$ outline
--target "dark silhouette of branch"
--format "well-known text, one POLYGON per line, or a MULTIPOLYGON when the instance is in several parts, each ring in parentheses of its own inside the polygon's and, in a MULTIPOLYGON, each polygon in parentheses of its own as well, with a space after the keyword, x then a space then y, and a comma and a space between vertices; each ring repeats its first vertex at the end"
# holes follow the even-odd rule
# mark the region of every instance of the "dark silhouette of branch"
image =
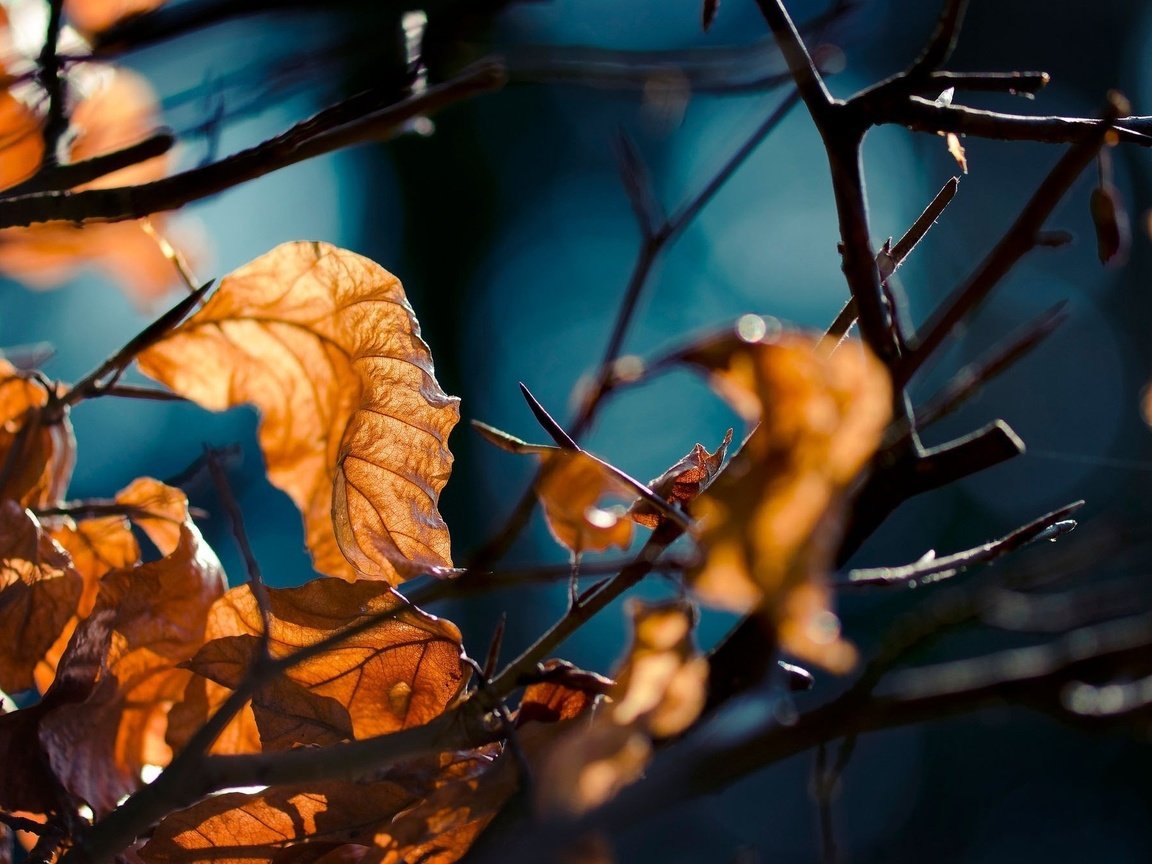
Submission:
POLYGON ((323 111, 274 138, 213 163, 149 183, 131 187, 23 195, 0 200, 0 228, 25 226, 45 221, 123 221, 181 207, 307 159, 357 144, 388 139, 413 118, 440 110, 459 101, 500 87, 504 79, 500 66, 484 63, 462 73, 456 78, 390 106, 377 109, 370 107, 381 96, 375 92, 354 97, 323 111))

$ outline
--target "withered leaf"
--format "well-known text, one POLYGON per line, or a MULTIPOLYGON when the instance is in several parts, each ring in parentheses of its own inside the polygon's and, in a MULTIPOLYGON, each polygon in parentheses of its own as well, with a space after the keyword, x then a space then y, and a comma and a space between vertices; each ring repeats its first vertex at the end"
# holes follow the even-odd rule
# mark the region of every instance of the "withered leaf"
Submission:
POLYGON ((613 681, 595 673, 579 669, 565 661, 553 659, 540 664, 540 680, 526 687, 516 717, 516 723, 518 727, 531 722, 553 723, 578 717, 593 704, 596 696, 609 693, 614 685, 613 681))
MULTIPOLYGON (((172 754, 164 742, 169 710, 183 693, 193 675, 182 667, 203 644, 209 611, 227 587, 222 566, 187 515, 186 501, 178 544, 165 558, 132 567, 114 569, 103 576, 95 608, 112 610, 112 643, 99 681, 79 712, 56 712, 45 718, 40 733, 57 776, 99 815, 112 809, 120 797, 140 787, 143 766, 167 764, 172 754)), ((129 489, 162 487, 156 481, 140 480, 129 489)))
POLYGON ((702 564, 688 576, 695 591, 705 602, 742 612, 760 610, 774 622, 784 650, 842 673, 854 663, 855 651, 839 637, 838 621, 830 609, 826 580, 840 535, 840 521, 848 488, 877 448, 891 413, 891 386, 886 369, 858 342, 845 342, 835 352, 817 351, 818 337, 791 332, 772 341, 742 345, 724 368, 739 368, 742 374, 725 382, 744 406, 754 402, 761 406, 759 424, 727 471, 690 505, 699 526, 698 539, 705 555, 702 564))
POLYGON ((188 864, 205 860, 221 864, 303 864, 307 862, 372 862, 376 864, 447 864, 458 860, 515 788, 515 770, 488 750, 454 754, 391 770, 381 781, 367 783, 329 782, 300 787, 275 788, 256 794, 232 793, 215 797, 165 818, 139 855, 148 864, 188 864))
POLYGON ((537 801, 543 813, 580 814, 597 806, 640 777, 650 758, 653 738, 680 734, 696 720, 706 701, 708 662, 696 649, 691 635, 697 619, 693 606, 683 600, 652 604, 633 602, 630 606, 633 622, 633 643, 610 692, 610 701, 593 715, 589 722, 572 725, 541 755, 536 787, 537 801))
POLYGON ((75 441, 71 421, 66 408, 61 408, 58 417, 48 417, 40 410, 49 402, 49 395, 41 384, 20 373, 7 361, 0 359, 0 478, 0 498, 16 500, 29 507, 42 507, 54 504, 64 497, 75 463, 75 441))
POLYGON ((459 415, 458 400, 444 394, 434 376, 432 359, 398 279, 370 260, 324 243, 286 243, 226 277, 204 308, 139 358, 142 371, 212 411, 250 402, 261 411, 260 438, 270 481, 286 492, 303 512, 307 544, 318 571, 348 579, 364 576, 397 582, 414 573, 451 566, 449 533, 437 510, 437 498, 451 471, 452 458, 446 440, 459 415))
MULTIPOLYGON (((154 238, 137 220, 117 222, 92 222, 81 225, 65 222, 51 222, 0 231, 0 270, 36 288, 51 288, 64 282, 81 267, 92 264, 106 271, 139 299, 153 299, 168 289, 178 280, 178 272, 154 238)), ((135 144, 154 132, 160 124, 157 98, 145 78, 122 67, 99 77, 97 86, 78 103, 71 116, 74 137, 70 144, 67 162, 78 162, 135 144)), ((162 155, 120 170, 75 189, 80 190, 135 185, 161 179, 168 172, 170 156, 162 155)), ((163 215, 150 217, 154 228, 163 229, 165 222, 163 215)))
POLYGON ((3 500, 0 504, 0 633, 5 634, 4 650, 0 652, 0 690, 19 691, 33 687, 35 666, 50 649, 75 612, 83 590, 83 580, 61 548, 56 545, 33 516, 15 501, 3 500))
POLYGON ((968 167, 966 159, 966 152, 957 134, 949 132, 945 136, 948 151, 961 169, 964 174, 968 174, 968 167))
POLYGON ((71 24, 79 30, 89 34, 102 32, 124 18, 153 10, 161 6, 165 0, 64 0, 64 10, 71 24))
POLYGON ((636 496, 636 491, 606 465, 586 452, 578 450, 559 450, 541 455, 542 467, 536 490, 549 528, 556 541, 577 555, 589 551, 603 551, 613 546, 626 549, 632 540, 632 523, 623 513, 605 507, 606 499, 614 498, 630 503, 636 496))
POLYGON ((6 810, 45 813, 75 807, 77 803, 54 772, 47 747, 41 738, 42 724, 56 713, 75 713, 78 705, 89 697, 97 683, 111 638, 111 610, 102 610, 88 617, 75 632, 60 662, 59 674, 40 702, 30 707, 0 715, 0 755, 4 760, 5 771, 0 777, 0 807, 6 810))
MULTIPOLYGON (((0 189, 6 189, 28 179, 36 173, 42 163, 44 151, 42 128, 42 117, 14 96, 7 89, 0 93, 0 189)), ((0 11, 0 28, 6 29, 8 25, 6 14, 0 11)))
MULTIPOLYGON (((410 607, 384 583, 369 581, 353 583, 323 577, 298 588, 270 590, 269 650, 274 657, 283 657, 370 618, 394 612, 380 622, 301 663, 260 688, 251 702, 251 713, 240 714, 217 743, 214 752, 245 752, 258 740, 266 751, 380 735, 425 723, 441 713, 458 694, 466 679, 459 631, 452 624, 410 607)), ((210 616, 207 642, 188 665, 199 676, 190 686, 190 697, 174 711, 170 740, 181 744, 242 680, 257 654, 262 624, 259 609, 248 585, 236 587, 215 604, 210 616)))
MULTIPOLYGON (((714 453, 710 453, 698 442, 690 452, 658 477, 649 482, 649 489, 672 505, 682 505, 696 497, 713 479, 722 465, 733 436, 733 430, 729 429, 720 445, 714 453)), ((664 517, 659 514, 651 504, 639 499, 629 510, 629 515, 634 521, 653 529, 657 528, 664 517)))

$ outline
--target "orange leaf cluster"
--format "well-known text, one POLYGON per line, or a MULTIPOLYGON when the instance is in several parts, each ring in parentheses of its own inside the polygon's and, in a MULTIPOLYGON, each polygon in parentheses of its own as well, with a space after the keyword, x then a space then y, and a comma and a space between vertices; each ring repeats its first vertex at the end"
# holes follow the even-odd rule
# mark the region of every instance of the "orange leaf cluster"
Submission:
POLYGON ((841 673, 855 664, 855 650, 840 638, 838 620, 830 609, 826 575, 832 564, 840 534, 840 520, 849 488, 871 457, 891 416, 891 385, 886 369, 861 343, 847 342, 831 353, 815 337, 792 332, 767 342, 736 342, 723 351, 707 350, 688 358, 708 369, 735 407, 759 423, 729 469, 691 505, 699 524, 698 538, 705 554, 703 562, 689 577, 695 592, 708 603, 742 612, 760 610, 773 621, 784 650, 841 673))
POLYGON ((446 439, 459 417, 458 400, 445 394, 435 380, 432 359, 399 281, 382 267, 358 255, 325 243, 287 243, 227 276, 209 302, 191 318, 139 358, 142 371, 212 411, 252 402, 261 412, 260 438, 270 481, 290 496, 303 513, 307 543, 318 571, 351 580, 361 576, 398 582, 416 573, 451 567, 449 532, 437 510, 437 499, 453 465, 446 439))
POLYGON ((641 776, 650 758, 653 739, 680 734, 697 719, 705 703, 709 663, 695 648, 692 637, 696 616, 691 604, 678 600, 657 604, 631 603, 633 643, 609 693, 610 701, 585 722, 574 724, 543 754, 536 786, 539 807, 546 813, 580 814, 601 804, 641 776))
POLYGON ((171 754, 163 742, 169 709, 180 697, 192 673, 179 667, 202 645, 208 609, 225 588, 223 570, 189 518, 183 495, 153 480, 141 479, 120 494, 121 503, 163 498, 179 500, 179 513, 152 512, 138 522, 166 556, 145 564, 125 519, 117 517, 59 523, 48 532, 15 501, 0 502, 0 556, 10 580, 2 590, 5 612, 21 616, 4 631, 20 634, 16 644, 5 651, 0 686, 17 691, 36 685, 44 695, 39 704, 0 718, 0 747, 29 749, 23 759, 36 761, 40 789, 0 784, 0 797, 8 807, 40 813, 59 810, 70 802, 85 802, 96 814, 108 813, 120 798, 140 787, 143 767, 167 762, 171 754))

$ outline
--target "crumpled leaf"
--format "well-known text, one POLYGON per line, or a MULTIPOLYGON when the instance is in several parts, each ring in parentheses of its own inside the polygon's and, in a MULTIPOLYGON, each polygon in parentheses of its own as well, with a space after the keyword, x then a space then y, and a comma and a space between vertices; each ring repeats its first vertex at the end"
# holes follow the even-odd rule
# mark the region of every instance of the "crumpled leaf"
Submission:
MULTIPOLYGON (((63 517, 51 520, 47 526, 50 535, 69 555, 74 567, 83 579, 83 590, 74 616, 36 669, 36 685, 43 693, 51 683, 57 663, 79 621, 89 615, 95 604, 103 577, 112 570, 131 568, 141 563, 141 552, 128 518, 116 516, 84 519, 77 522, 63 517)), ((151 478, 139 478, 115 496, 117 503, 134 509, 131 521, 142 528, 163 555, 172 555, 180 543, 188 517, 187 498, 183 492, 151 478)))
MULTIPOLYGON (((712 481, 722 465, 733 436, 733 430, 729 429, 720 445, 714 453, 710 453, 698 442, 690 452, 658 477, 649 482, 650 489, 670 504, 682 505, 692 500, 712 481)), ((660 515, 651 504, 639 499, 629 510, 629 516, 638 523, 655 530, 666 517, 660 515)))
MULTIPOLYGON (((439 715, 459 692, 467 677, 461 658, 461 638, 456 626, 406 605, 385 583, 369 581, 354 583, 321 578, 294 589, 270 589, 269 651, 279 658, 389 610, 398 610, 395 615, 295 666, 258 689, 249 711, 237 717, 214 747, 214 752, 244 752, 256 749, 277 750, 376 736, 425 723, 439 715)), ((199 677, 189 685, 189 697, 174 711, 170 739, 174 745, 182 744, 241 681, 257 655, 262 624, 256 600, 248 585, 234 588, 213 607, 208 626, 208 640, 188 665, 199 677)))
POLYGON ((633 644, 610 692, 610 701, 599 709, 587 723, 576 723, 543 754, 535 786, 538 805, 543 813, 577 815, 598 806, 641 776, 651 756, 653 738, 677 735, 693 724, 705 705, 709 663, 696 649, 691 635, 697 619, 694 608, 683 599, 652 604, 634 601, 629 605, 633 621, 633 644))
MULTIPOLYGON (((99 815, 111 811, 118 799, 141 786, 140 772, 145 765, 165 765, 172 755, 164 741, 169 711, 193 677, 183 666, 204 642, 209 610, 226 588, 226 578, 219 561, 189 517, 185 499, 177 544, 164 558, 141 565, 111 570, 101 578, 96 610, 112 609, 112 642, 101 678, 78 712, 57 712, 44 719, 40 732, 56 775, 99 815)), ((123 495, 178 494, 152 479, 137 480, 123 495)))
POLYGON ((59 674, 40 702, 30 707, 0 715, 0 753, 5 769, 0 776, 0 807, 9 812, 45 813, 75 808, 76 803, 52 769, 47 748, 41 737, 41 724, 57 713, 76 713, 78 705, 88 698, 96 685, 110 641, 112 611, 105 609, 90 616, 76 632, 61 660, 59 674))
MULTIPOLYGON (((0 231, 0 270, 36 288, 56 287, 71 278, 79 268, 91 263, 107 272, 138 299, 147 300, 160 296, 179 281, 179 272, 141 221, 92 222, 81 225, 64 222, 51 222, 0 231)), ((99 76, 91 92, 77 104, 70 117, 75 136, 69 148, 67 162, 77 162, 118 150, 143 140, 160 126, 157 98, 145 79, 128 69, 116 69, 99 76)), ((109 188, 141 184, 163 178, 168 171, 172 159, 166 153, 79 186, 75 190, 109 188)), ((149 217, 152 229, 162 232, 168 230, 164 215, 149 217)))
POLYGON ((64 0, 64 10, 71 24, 79 30, 89 34, 102 32, 122 19, 156 9, 163 5, 164 0, 64 0))
POLYGON ((325 243, 286 243, 228 276, 201 310, 139 358, 142 371, 212 411, 250 402, 261 411, 260 439, 271 483, 285 491, 303 512, 307 542, 317 571, 350 579, 362 576, 398 582, 415 573, 451 566, 449 532, 437 510, 437 499, 453 465, 446 439, 459 417, 458 400, 443 393, 434 376, 432 359, 398 279, 370 260, 325 243))
POLYGON ((200 861, 242 864, 301 864, 321 861, 384 864, 446 864, 459 860, 515 788, 515 770, 491 747, 465 753, 453 753, 392 769, 380 781, 360 783, 336 781, 293 787, 275 787, 256 794, 232 793, 216 796, 165 818, 139 855, 146 864, 189 864, 200 861))
POLYGON ((541 679, 525 688, 516 717, 517 728, 529 723, 553 723, 575 719, 591 707, 597 695, 610 693, 615 682, 596 673, 579 669, 565 661, 554 659, 542 662, 539 669, 541 679))
POLYGON ((606 498, 617 498, 629 502, 637 496, 635 490, 603 463, 584 451, 558 450, 541 456, 542 470, 536 488, 550 532, 559 543, 577 555, 590 551, 599 552, 615 546, 625 550, 631 542, 633 529, 631 521, 620 512, 602 506, 606 498))
POLYGON ((0 501, 0 633, 4 634, 5 643, 0 655, 0 689, 11 692, 33 687, 35 666, 46 654, 64 629, 77 607, 83 590, 83 580, 66 555, 51 539, 33 515, 13 500, 0 501))
POLYGON ((762 405, 759 424, 730 466, 690 507, 699 524, 698 540, 704 552, 703 564, 688 575, 694 591, 708 603, 741 612, 762 611, 774 622, 783 649, 839 673, 853 665, 856 652, 839 637, 839 622, 830 609, 826 576, 835 556, 847 490, 877 448, 891 413, 891 384, 885 368, 860 343, 845 342, 834 352, 816 351, 819 338, 792 332, 772 341, 739 345, 720 367, 727 393, 734 388, 740 405, 762 405))
POLYGON ((75 462, 75 439, 69 414, 63 407, 59 419, 48 418, 39 410, 48 403, 48 394, 40 383, 21 374, 7 361, 0 359, 0 480, 0 499, 11 499, 33 508, 55 505, 64 497, 75 462))

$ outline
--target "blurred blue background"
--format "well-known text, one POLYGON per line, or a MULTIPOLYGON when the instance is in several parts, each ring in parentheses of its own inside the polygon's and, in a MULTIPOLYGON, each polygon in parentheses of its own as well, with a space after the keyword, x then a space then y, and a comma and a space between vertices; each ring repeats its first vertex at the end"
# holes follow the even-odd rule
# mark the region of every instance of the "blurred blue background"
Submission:
MULTIPOLYGON (((372 257, 403 279, 447 391, 462 396, 465 421, 451 438, 457 464, 442 505, 461 562, 499 527, 533 471, 529 461, 490 448, 466 426, 475 417, 533 441, 542 438, 516 387, 522 380, 557 417, 572 416, 572 397, 601 356, 640 238, 618 177, 612 142, 621 128, 635 138, 669 210, 691 197, 781 98, 782 93, 693 94, 666 83, 642 89, 517 84, 434 117, 435 132, 309 161, 191 207, 181 216, 201 223, 211 251, 197 275, 216 278, 286 240, 328 240, 372 257)), ((1029 454, 899 509, 857 556, 855 564, 903 564, 934 548, 944 554, 988 540, 1072 499, 1088 499, 1076 540, 1147 524, 1152 440, 1140 417, 1140 398, 1152 365, 1146 212, 1152 203, 1152 152, 1128 147, 1113 150, 1116 177, 1134 225, 1128 266, 1100 268, 1088 214, 1091 175, 1081 179, 1049 224, 1077 235, 1070 249, 1037 251, 1023 261, 913 388, 918 400, 932 394, 959 366, 1064 298, 1071 318, 1052 338, 924 438, 936 444, 1001 416, 1028 442, 1029 454)), ((834 811, 841 848, 852 861, 1148 861, 1151 854, 1148 744, 1125 735, 1089 735, 1022 711, 1000 711, 865 737, 846 774, 834 811)), ((830 183, 818 137, 803 110, 797 108, 695 221, 657 267, 626 347, 645 356, 747 312, 771 315, 801 327, 825 328, 845 301, 830 183)), ((343 3, 315 12, 241 18, 123 58, 153 81, 167 106, 166 121, 185 134, 184 165, 249 146, 388 71, 398 18, 374 4, 343 3)), ((1123 90, 1139 113, 1150 113, 1152 6, 1107 0, 1058 12, 1038 0, 974 3, 951 69, 1046 70, 1054 81, 1036 100, 957 96, 967 104, 1029 113, 1095 115, 1109 87, 1123 90)), ((75 410, 80 457, 71 493, 76 498, 108 496, 140 475, 171 477, 198 457, 203 443, 243 448, 233 476, 257 554, 270 582, 291 586, 311 577, 296 509, 264 480, 251 410, 215 416, 190 406, 96 400, 75 410)), ((452 33, 450 11, 431 24, 443 69, 485 52, 548 45, 655 50, 753 44, 767 33, 753 3, 727 0, 711 33, 701 34, 696 0, 553 0, 516 5, 452 33)), ((670 812, 618 839, 621 861, 800 861, 818 856, 817 821, 809 790, 811 755, 758 773, 723 794, 670 812)), ((992 246, 1061 152, 1052 146, 965 139, 970 172, 943 218, 898 274, 910 322, 920 321, 992 246)), ((97 275, 87 274, 54 292, 33 293, 12 282, 1 286, 0 344, 53 343, 47 374, 74 381, 145 325, 150 315, 97 275)), ((656 476, 699 441, 712 448, 737 419, 695 378, 677 373, 612 400, 587 441, 588 448, 640 478, 656 476)), ((939 137, 886 127, 870 133, 865 152, 874 242, 900 235, 957 167, 939 137)), ((935 2, 864 0, 826 34, 847 60, 829 86, 843 96, 898 70, 916 55, 936 16, 935 2)), ((563 612, 566 592, 557 586, 519 590, 438 608, 462 627, 471 653, 482 656, 501 610, 510 614, 504 655, 510 657, 563 612)), ((608 671, 624 646, 624 615, 614 607, 568 642, 563 656, 608 671)), ((867 649, 910 598, 847 598, 841 609, 847 634, 867 649)), ((202 478, 188 486, 193 502, 212 513, 205 530, 237 582, 243 571, 211 489, 202 478)), ((519 563, 564 561, 538 518, 509 560, 519 563)), ((732 619, 706 614, 701 639, 714 642, 732 619)), ((825 6, 796 0, 788 6, 798 21, 815 17, 825 6)), ((1060 545, 1027 553, 1039 567, 1061 555, 1060 545)), ((1144 566, 1136 555, 1114 565, 1132 572, 1144 566)), ((670 590, 658 582, 641 590, 656 597, 670 590)))

